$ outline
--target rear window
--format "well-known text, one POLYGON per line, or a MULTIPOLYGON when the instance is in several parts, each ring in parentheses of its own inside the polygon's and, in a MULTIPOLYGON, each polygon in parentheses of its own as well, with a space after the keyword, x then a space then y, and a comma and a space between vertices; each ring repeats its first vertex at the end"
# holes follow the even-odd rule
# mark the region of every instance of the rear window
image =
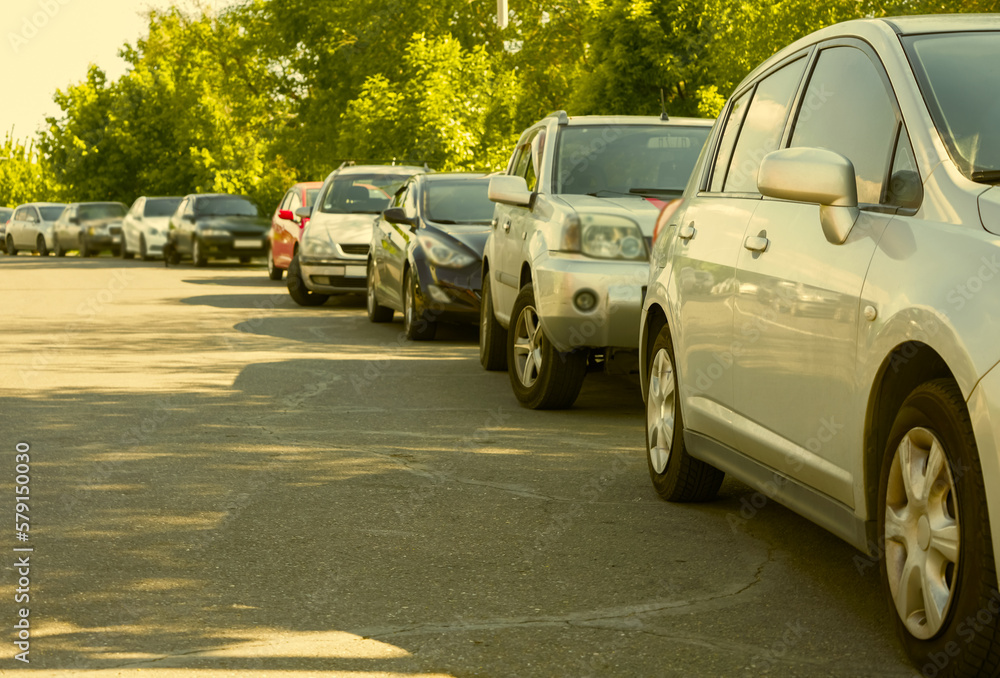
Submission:
POLYGON ((143 213, 145 217, 164 217, 172 215, 176 210, 183 198, 177 197, 170 198, 151 198, 146 200, 143 213))
POLYGON ((315 203, 318 195, 320 190, 321 189, 315 188, 313 189, 307 189, 306 194, 306 207, 312 207, 315 203))
POLYGON ((65 209, 65 205, 60 205, 56 206, 44 206, 38 208, 41 213, 41 216, 44 221, 56 221, 65 209))
POLYGON ((253 217, 258 216, 258 208, 246 199, 235 196, 214 196, 198 198, 195 207, 195 214, 199 216, 244 216, 253 217))
POLYGON ((335 177, 328 186, 320 207, 320 212, 345 214, 354 213, 376 214, 387 208, 392 197, 403 183, 412 174, 352 174, 335 177))
POLYGON ((427 220, 444 224, 457 224, 464 223, 487 224, 492 220, 495 206, 488 196, 489 180, 473 180, 466 179, 450 181, 429 181, 425 184, 423 197, 427 220))
MULTIPOLYGON (((77 211, 78 218, 82 221, 115 218, 124 218, 126 211, 125 205, 117 203, 101 203, 97 204, 80 204, 77 211)), ((63 208, 55 208, 56 210, 54 219, 58 217, 63 208)), ((50 220, 45 216, 45 209, 54 209, 42 207, 43 218, 50 220)))

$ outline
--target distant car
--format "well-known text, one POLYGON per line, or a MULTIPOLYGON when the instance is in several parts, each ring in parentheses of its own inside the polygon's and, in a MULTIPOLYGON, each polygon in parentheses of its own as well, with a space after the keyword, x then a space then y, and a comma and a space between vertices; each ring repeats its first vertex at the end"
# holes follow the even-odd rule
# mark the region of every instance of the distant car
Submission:
POLYGON ((309 218, 297 216, 295 212, 302 207, 312 207, 324 182, 300 182, 289 188, 272 217, 267 260, 269 279, 276 281, 281 280, 290 263, 309 218))
POLYGON ((486 370, 508 370, 513 392, 522 405, 536 410, 571 407, 588 371, 631 372, 637 363, 637 331, 648 272, 649 249, 658 215, 675 208, 709 133, 713 121, 689 118, 570 116, 560 110, 526 129, 517 144, 505 174, 491 178, 489 193, 496 205, 493 227, 484 252, 480 362, 486 370))
POLYGON ((247 263, 254 257, 266 257, 266 240, 268 225, 266 219, 260 216, 258 208, 246 197, 227 194, 192 194, 184 197, 169 221, 168 246, 171 250, 170 263, 177 264, 183 258, 191 258, 196 266, 205 266, 210 259, 238 258, 241 263, 247 263))
POLYGON ((0 250, 6 252, 6 240, 5 236, 7 223, 13 214, 13 208, 0 207, 0 250))
POLYGON ((60 203, 29 203, 17 207, 6 225, 5 234, 6 252, 10 255, 16 255, 20 249, 32 250, 43 256, 47 256, 53 249, 53 231, 55 223, 67 205, 60 203))
POLYGON ((117 257, 121 244, 122 222, 126 212, 125 204, 116 202, 84 202, 69 204, 55 223, 53 250, 57 256, 64 256, 69 251, 78 250, 81 257, 89 257, 108 250, 117 257))
POLYGON ((480 300, 482 255, 495 208, 488 195, 489 179, 480 174, 455 174, 424 174, 411 177, 395 195, 390 205, 375 222, 368 265, 367 306, 369 319, 373 322, 391 322, 395 310, 403 313, 406 337, 415 341, 434 338, 439 320, 478 323, 480 300))
POLYGON ((367 263, 374 219, 389 205, 391 197, 408 177, 425 172, 425 168, 402 166, 351 166, 339 167, 326 178, 313 208, 302 207, 298 211, 298 216, 311 217, 288 267, 287 287, 293 300, 304 307, 324 304, 330 295, 362 292, 366 291, 367 263))
POLYGON ((123 258, 130 259, 137 255, 144 260, 158 257, 162 257, 164 244, 166 244, 170 217, 176 210, 180 203, 182 197, 152 197, 142 196, 135 201, 123 221, 121 252, 123 258))

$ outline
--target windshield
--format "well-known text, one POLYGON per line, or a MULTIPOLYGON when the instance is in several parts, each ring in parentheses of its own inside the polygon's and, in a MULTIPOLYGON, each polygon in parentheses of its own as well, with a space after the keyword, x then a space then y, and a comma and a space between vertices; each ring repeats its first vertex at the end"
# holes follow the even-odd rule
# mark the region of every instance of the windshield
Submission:
POLYGON ((320 211, 326 213, 378 213, 387 208, 391 198, 410 174, 379 174, 349 174, 336 177, 329 185, 323 199, 320 211))
POLYGON ((65 208, 65 205, 58 205, 56 206, 43 206, 39 207, 39 212, 40 210, 42 220, 47 221, 57 221, 65 208))
POLYGON ((181 202, 182 198, 178 197, 171 197, 169 198, 151 198, 146 200, 143 213, 144 217, 166 217, 170 216, 174 213, 181 202))
POLYGON ((1000 70, 992 66, 1000 57, 1000 32, 968 32, 911 36, 902 38, 923 96, 936 127, 943 139, 953 160, 962 172, 971 179, 992 182, 1000 181, 1000 70))
MULTIPOLYGON (((77 215, 79 219, 84 221, 115 218, 121 218, 125 216, 126 210, 125 205, 118 203, 99 203, 95 204, 81 204, 78 208, 77 215)), ((45 220, 51 220, 46 215, 45 209, 54 209, 56 210, 54 219, 58 217, 63 208, 45 208, 41 208, 45 220)))
POLYGON ((492 220, 495 206, 488 196, 489 179, 442 180, 426 182, 424 190, 424 204, 428 221, 448 224, 469 223, 488 224, 492 220))
POLYGON ((195 205, 195 214, 199 216, 238 216, 257 217, 258 213, 256 206, 243 198, 235 196, 212 196, 199 198, 195 205))
POLYGON ((711 128, 656 125, 618 125, 614 126, 568 126, 561 130, 557 147, 554 192, 566 194, 586 194, 608 197, 616 195, 645 194, 681 195, 711 128))
POLYGON ((306 189, 306 206, 311 207, 315 204, 316 200, 318 194, 320 189, 316 188, 312 189, 306 189))

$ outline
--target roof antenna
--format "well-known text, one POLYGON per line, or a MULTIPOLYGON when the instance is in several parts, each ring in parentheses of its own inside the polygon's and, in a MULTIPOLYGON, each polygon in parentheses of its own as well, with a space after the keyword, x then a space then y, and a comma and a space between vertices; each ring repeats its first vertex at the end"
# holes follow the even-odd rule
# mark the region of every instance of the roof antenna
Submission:
POLYGON ((662 87, 660 90, 661 98, 661 108, 660 121, 669 121, 669 116, 666 111, 664 91, 662 87))

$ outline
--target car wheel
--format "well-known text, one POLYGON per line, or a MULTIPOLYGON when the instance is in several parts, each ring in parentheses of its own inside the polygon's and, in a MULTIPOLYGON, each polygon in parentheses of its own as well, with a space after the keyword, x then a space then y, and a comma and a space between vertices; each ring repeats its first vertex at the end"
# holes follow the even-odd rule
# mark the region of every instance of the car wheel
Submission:
POLYGON ((130 260, 134 258, 134 253, 129 252, 124 234, 122 236, 122 241, 119 250, 122 259, 126 260, 130 260))
POLYGON ((121 255, 121 249, 120 247, 118 248, 112 248, 111 251, 112 256, 117 257, 121 255))
POLYGON ((237 258, 241 264, 245 264, 250 263, 251 259, 251 257, 247 256, 241 256, 237 258))
POLYGON ((305 306, 309 307, 322 305, 328 300, 329 295, 317 293, 310 290, 306 287, 302 274, 297 251, 293 256, 288 268, 286 285, 292 299, 301 306, 305 306))
POLYGON ((404 276, 403 284, 404 302, 404 331, 407 339, 418 341, 431 340, 436 336, 437 323, 428 319, 425 312, 418 310, 416 302, 416 282, 408 269, 404 276))
POLYGON ((970 416, 960 389, 952 380, 938 379, 916 388, 902 404, 891 430, 882 463, 880 482, 878 527, 879 545, 884 551, 880 567, 883 584, 903 646, 918 668, 933 665, 937 676, 995 675, 998 643, 994 640, 1000 622, 996 572, 983 477, 970 416))
POLYGON ((375 273, 372 262, 369 261, 367 275, 367 312, 369 320, 373 323, 384 323, 391 322, 394 315, 394 309, 378 304, 376 288, 375 273))
POLYGON ((43 235, 38 235, 36 242, 36 249, 39 255, 44 257, 49 255, 49 251, 47 246, 43 235))
POLYGON ((192 257, 195 267, 205 267, 208 262, 201 251, 202 247, 199 238, 195 237, 193 241, 192 257))
POLYGON ((139 256, 141 260, 145 261, 149 259, 146 242, 145 243, 144 235, 140 234, 139 251, 139 256))
POLYGON ((86 240, 81 238, 81 242, 79 248, 79 252, 81 257, 88 257, 92 256, 93 252, 89 248, 86 240))
POLYGON ((283 278, 284 270, 276 266, 274 262, 272 249, 269 246, 267 253, 267 268, 269 279, 273 281, 279 281, 283 278))
POLYGON ((7 235, 6 241, 7 253, 8 255, 16 256, 18 252, 17 248, 14 245, 14 241, 12 235, 7 235))
POLYGON ((511 326, 514 330, 508 333, 507 355, 508 371, 514 394, 524 406, 534 409, 561 409, 570 407, 576 401, 586 373, 588 353, 582 350, 563 353, 556 350, 542 330, 535 304, 533 285, 527 284, 520 291, 514 303, 511 326))
POLYGON ((507 369, 507 336, 508 332, 499 322, 494 315, 489 276, 488 271, 482 282, 482 291, 480 315, 479 351, 481 364, 487 371, 499 371, 507 369))
POLYGON ((648 468, 654 487, 662 499, 674 502, 708 501, 715 497, 724 478, 724 473, 711 465, 690 456, 685 448, 683 421, 680 405, 678 381, 670 332, 665 324, 659 332, 652 348, 649 372, 647 376, 646 411, 646 439, 648 468))

